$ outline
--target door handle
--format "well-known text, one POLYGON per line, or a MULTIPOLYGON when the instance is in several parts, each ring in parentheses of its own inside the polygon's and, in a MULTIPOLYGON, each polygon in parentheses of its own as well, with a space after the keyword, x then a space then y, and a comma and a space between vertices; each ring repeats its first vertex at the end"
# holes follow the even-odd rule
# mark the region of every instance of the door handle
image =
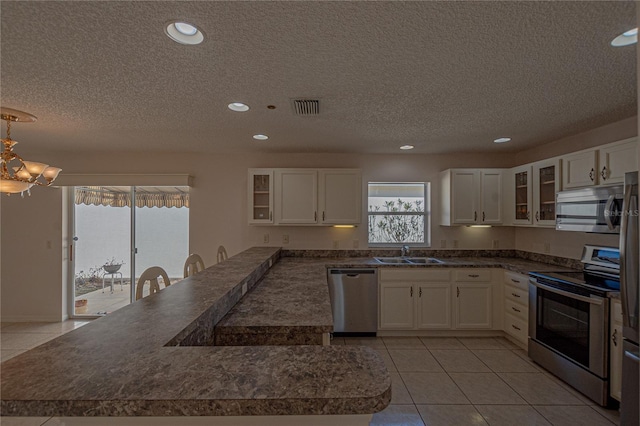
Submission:
POLYGON ((485 213, 483 210, 482 216, 482 220, 484 223, 485 219, 485 213))
POLYGON ((477 211, 474 211, 474 222, 477 221, 477 211))
POLYGON ((69 247, 69 261, 72 262, 73 260, 73 244, 70 244, 69 247))
POLYGON ((410 290, 410 297, 413 297, 413 287, 411 287, 410 290))
POLYGON ((607 177, 607 170, 606 166, 603 166, 601 173, 601 176, 603 180, 606 180, 607 179, 606 175, 607 177))
POLYGON ((324 223, 325 219, 325 211, 323 211, 322 216, 322 220, 324 223))
POLYGON ((536 218, 536 222, 540 221, 539 220, 539 211, 536 211, 535 218, 536 218))
POLYGON ((419 297, 423 296, 422 295, 422 287, 420 287, 419 292, 419 297))
POLYGON ((514 307, 512 307, 512 310, 519 313, 522 311, 514 307))
POLYGON ((613 335, 612 334, 612 339, 614 346, 617 346, 617 331, 619 330, 615 329, 613 335))
POLYGON ((595 170, 596 169, 592 168, 589 174, 590 179, 593 183, 595 175, 595 170))

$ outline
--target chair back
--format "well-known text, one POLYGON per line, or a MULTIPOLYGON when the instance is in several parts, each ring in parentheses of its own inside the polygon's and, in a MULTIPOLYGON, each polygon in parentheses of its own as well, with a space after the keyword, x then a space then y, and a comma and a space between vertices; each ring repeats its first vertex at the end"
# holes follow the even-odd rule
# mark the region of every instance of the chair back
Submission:
POLYGON ((202 258, 197 254, 190 254, 186 260, 184 266, 184 279, 199 272, 205 269, 204 263, 202 258))
POLYGON ((136 291, 136 300, 142 299, 143 295, 143 291, 145 283, 149 280, 150 286, 150 294, 156 293, 160 291, 159 283, 158 278, 162 277, 166 288, 170 285, 170 282, 168 276, 164 269, 158 266, 154 266, 145 270, 140 277, 137 284, 136 291))
POLYGON ((218 248, 217 255, 217 263, 220 263, 225 260, 229 258, 228 257, 226 250, 224 246, 220 245, 218 248))

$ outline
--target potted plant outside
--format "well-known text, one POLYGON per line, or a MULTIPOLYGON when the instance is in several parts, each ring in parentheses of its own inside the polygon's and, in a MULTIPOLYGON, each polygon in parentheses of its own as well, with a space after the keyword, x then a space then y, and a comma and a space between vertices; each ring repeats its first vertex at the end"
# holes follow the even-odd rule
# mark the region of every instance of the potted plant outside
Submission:
POLYGON ((106 273, 113 273, 118 272, 121 267, 121 266, 126 262, 122 261, 119 262, 115 260, 115 257, 110 258, 112 259, 107 259, 107 262, 103 265, 103 269, 104 269, 106 273))

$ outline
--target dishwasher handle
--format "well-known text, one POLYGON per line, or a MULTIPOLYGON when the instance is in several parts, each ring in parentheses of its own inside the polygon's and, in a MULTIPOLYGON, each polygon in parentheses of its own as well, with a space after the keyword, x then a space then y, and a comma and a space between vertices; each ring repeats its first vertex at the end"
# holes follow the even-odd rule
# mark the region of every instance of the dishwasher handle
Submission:
POLYGON ((335 275, 345 275, 349 277, 355 277, 361 274, 375 274, 377 270, 373 269, 330 269, 328 274, 335 275))

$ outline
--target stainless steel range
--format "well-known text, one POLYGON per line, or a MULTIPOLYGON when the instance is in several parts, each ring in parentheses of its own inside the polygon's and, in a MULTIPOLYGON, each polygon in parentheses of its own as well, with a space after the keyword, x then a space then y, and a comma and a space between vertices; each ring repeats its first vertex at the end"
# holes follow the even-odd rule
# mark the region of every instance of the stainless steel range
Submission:
POLYGON ((531 358, 551 372, 602 406, 609 405, 609 365, 608 361, 609 345, 609 292, 620 290, 620 253, 618 248, 585 245, 583 250, 582 261, 584 265, 584 272, 530 273, 529 310, 529 336, 528 351, 531 358))

